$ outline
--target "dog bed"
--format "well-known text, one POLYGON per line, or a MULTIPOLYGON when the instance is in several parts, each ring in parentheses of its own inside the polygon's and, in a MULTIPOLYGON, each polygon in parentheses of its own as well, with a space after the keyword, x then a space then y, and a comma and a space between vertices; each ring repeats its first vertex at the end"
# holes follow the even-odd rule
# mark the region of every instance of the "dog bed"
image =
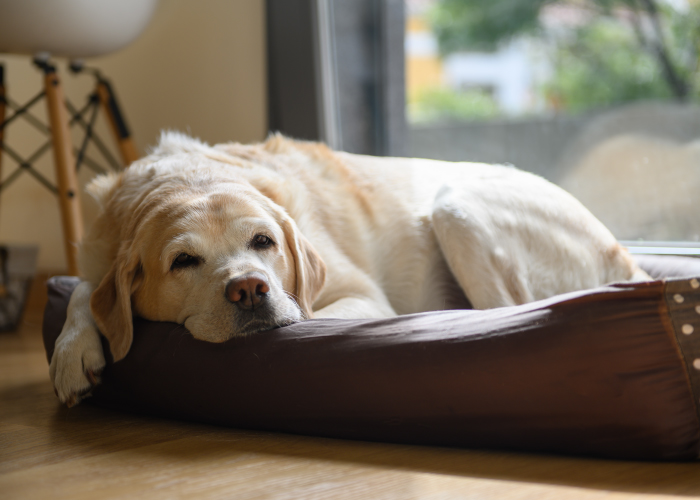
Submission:
MULTIPOLYGON (((632 459, 667 460, 695 460, 700 452, 700 281, 700 260, 676 257, 645 257, 639 263, 656 278, 678 276, 685 278, 613 285, 572 293, 520 306, 481 311, 460 310, 425 313, 380 320, 312 320, 216 345, 194 340, 182 325, 134 320, 134 343, 125 359, 104 368, 102 384, 88 401, 100 407, 241 428, 389 442, 548 452, 632 459)), ((44 321, 44 339, 48 360, 64 323, 69 296, 78 282, 75 278, 59 277, 49 280, 49 298, 44 321)))

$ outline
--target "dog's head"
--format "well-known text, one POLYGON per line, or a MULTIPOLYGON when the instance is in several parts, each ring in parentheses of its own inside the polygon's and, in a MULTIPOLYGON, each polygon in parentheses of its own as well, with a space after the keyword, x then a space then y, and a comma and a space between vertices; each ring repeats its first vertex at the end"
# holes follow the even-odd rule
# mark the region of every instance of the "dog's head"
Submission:
POLYGON ((95 224, 102 225, 85 245, 105 243, 96 240, 113 229, 109 225, 122 224, 118 238, 113 238, 113 249, 107 249, 112 264, 91 296, 91 310, 99 330, 108 338, 114 360, 124 358, 132 342, 132 313, 150 320, 176 322, 185 325, 195 338, 212 342, 222 342, 234 336, 250 334, 312 317, 312 305, 325 281, 325 264, 285 210, 236 172, 236 167, 221 160, 222 153, 204 145, 175 137, 182 144, 180 149, 162 145, 151 156, 134 165, 119 178, 97 181, 93 190, 103 197, 104 212, 95 224))

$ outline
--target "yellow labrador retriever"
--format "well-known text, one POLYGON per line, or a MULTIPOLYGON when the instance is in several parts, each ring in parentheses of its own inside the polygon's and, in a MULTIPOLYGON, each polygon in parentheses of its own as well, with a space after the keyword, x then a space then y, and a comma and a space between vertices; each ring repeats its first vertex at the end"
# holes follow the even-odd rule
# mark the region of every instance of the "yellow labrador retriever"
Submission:
POLYGON ((320 144, 293 141, 276 135, 256 145, 225 144, 212 147, 178 133, 165 133, 154 152, 118 175, 97 178, 89 188, 103 209, 81 246, 81 267, 84 279, 71 297, 67 321, 57 342, 49 370, 60 400, 72 406, 89 393, 105 363, 97 331, 107 337, 114 361, 127 355, 133 338, 132 316, 184 324, 195 338, 216 343, 310 318, 380 318, 403 314, 472 306, 479 309, 514 305, 615 281, 648 279, 608 230, 571 196, 543 179, 511 167, 402 158, 379 158, 334 152, 320 144))

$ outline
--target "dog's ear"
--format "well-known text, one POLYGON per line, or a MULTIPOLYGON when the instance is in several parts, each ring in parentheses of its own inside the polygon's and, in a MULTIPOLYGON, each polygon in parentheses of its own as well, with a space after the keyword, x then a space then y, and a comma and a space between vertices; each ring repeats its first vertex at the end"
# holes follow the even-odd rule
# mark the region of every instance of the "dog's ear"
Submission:
POLYGON ((86 186, 86 190, 95 200, 101 208, 104 208, 105 202, 109 196, 109 195, 121 182, 122 176, 121 174, 107 173, 109 174, 100 175, 96 177, 86 186))
POLYGON ((162 130, 159 140, 158 145, 150 151, 150 154, 157 156, 166 156, 180 153, 199 152, 205 153, 212 149, 204 142, 197 138, 192 137, 184 133, 172 130, 162 130))
POLYGON ((113 360, 118 361, 125 357, 129 350, 133 339, 133 329, 131 305, 131 297, 141 280, 137 276, 140 270, 140 261, 138 255, 130 249, 131 245, 123 244, 111 268, 91 295, 90 306, 93 317, 100 332, 108 339, 113 360))
POLYGON ((321 257, 312 245, 301 233, 292 219, 287 216, 283 220, 282 225, 288 245, 291 250, 295 262, 296 280, 295 293, 298 304, 307 318, 313 318, 312 305, 319 294, 325 282, 326 274, 326 266, 321 257))

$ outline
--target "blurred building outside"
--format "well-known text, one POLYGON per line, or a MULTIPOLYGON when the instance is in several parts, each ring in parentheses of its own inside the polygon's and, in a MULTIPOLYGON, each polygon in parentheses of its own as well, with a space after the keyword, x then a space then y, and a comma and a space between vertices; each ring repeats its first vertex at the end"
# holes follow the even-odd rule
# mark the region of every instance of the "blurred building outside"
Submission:
POLYGON ((426 108, 431 104, 422 102, 430 93, 448 95, 453 92, 457 100, 462 93, 467 109, 462 113, 463 118, 480 118, 485 116, 478 109, 478 101, 493 101, 488 108, 493 116, 500 114, 514 116, 544 111, 544 103, 533 90, 550 76, 551 70, 545 58, 541 47, 524 37, 510 42, 492 53, 480 52, 455 52, 441 58, 437 39, 431 30, 428 17, 430 8, 434 7, 436 0, 406 0, 407 21, 406 28, 406 78, 409 121, 415 123, 438 120, 442 109, 431 111, 426 108), (471 96, 474 101, 472 113, 469 112, 467 99, 471 96))

